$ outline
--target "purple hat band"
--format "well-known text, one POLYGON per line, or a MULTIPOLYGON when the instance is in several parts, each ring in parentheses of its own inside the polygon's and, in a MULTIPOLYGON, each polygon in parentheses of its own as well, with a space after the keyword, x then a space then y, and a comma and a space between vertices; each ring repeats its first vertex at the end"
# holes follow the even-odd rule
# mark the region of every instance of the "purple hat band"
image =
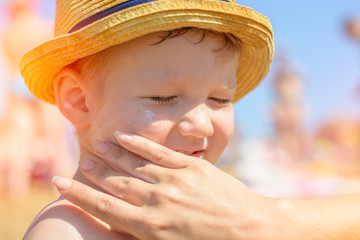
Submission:
MULTIPOLYGON (((157 0, 130 0, 123 2, 104 10, 93 15, 83 20, 76 24, 73 28, 68 31, 68 33, 71 33, 81 29, 90 24, 107 16, 125 9, 142 4, 155 1, 159 1, 157 0)), ((229 0, 219 0, 217 1, 229 2, 229 0)))

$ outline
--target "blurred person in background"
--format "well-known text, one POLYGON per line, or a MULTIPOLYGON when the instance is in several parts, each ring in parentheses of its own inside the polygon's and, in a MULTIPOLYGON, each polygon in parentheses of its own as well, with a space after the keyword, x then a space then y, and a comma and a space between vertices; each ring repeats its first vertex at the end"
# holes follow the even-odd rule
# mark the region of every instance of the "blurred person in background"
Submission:
POLYGON ((247 184, 251 190, 263 195, 275 197, 283 196, 290 197, 311 197, 323 195, 319 188, 315 187, 314 180, 307 168, 311 161, 311 147, 312 141, 309 133, 305 126, 307 114, 307 107, 305 101, 305 83, 303 75, 297 71, 293 65, 288 53, 283 50, 278 54, 275 65, 272 78, 273 98, 269 105, 269 118, 273 129, 271 136, 264 139, 250 140, 244 142, 241 147, 241 159, 238 164, 237 171, 239 178, 247 184))
POLYGON ((3 91, 7 91, 3 98, 7 104, 5 108, 4 115, 0 122, 0 141, 1 145, 0 154, 0 160, 6 189, 11 197, 15 199, 26 195, 32 178, 43 180, 48 180, 53 173, 60 172, 65 173, 62 168, 69 166, 63 162, 61 166, 58 158, 64 158, 66 163, 70 162, 69 146, 67 146, 66 137, 66 122, 57 109, 50 105, 39 101, 34 98, 27 89, 21 76, 18 69, 18 62, 22 54, 32 47, 53 35, 52 23, 40 17, 37 13, 37 0, 12 0, 7 2, 5 11, 7 15, 4 29, 2 33, 1 45, 4 54, 5 66, 4 87, 3 91))
POLYGON ((300 162, 306 158, 306 148, 304 128, 305 115, 304 98, 304 81, 301 76, 301 75, 281 65, 277 67, 283 70, 278 72, 274 82, 274 87, 275 97, 272 109, 273 124, 275 132, 274 141, 278 148, 282 149, 287 158, 293 162, 300 162))

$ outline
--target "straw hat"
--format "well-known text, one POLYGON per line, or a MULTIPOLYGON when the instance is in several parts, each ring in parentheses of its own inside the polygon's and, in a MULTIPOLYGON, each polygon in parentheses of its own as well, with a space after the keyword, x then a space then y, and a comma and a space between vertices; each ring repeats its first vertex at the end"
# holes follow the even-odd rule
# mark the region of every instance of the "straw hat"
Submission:
POLYGON ((234 102, 238 100, 257 86, 268 72, 273 56, 273 38, 271 25, 268 19, 250 8, 238 5, 234 0, 57 0, 55 27, 55 38, 43 43, 25 54, 20 61, 19 65, 27 86, 37 97, 51 103, 55 103, 53 84, 54 77, 63 67, 81 58, 95 53, 117 44, 125 42, 152 32, 171 30, 184 27, 193 27, 231 33, 242 40, 241 51, 237 75, 238 87, 235 95, 234 102))

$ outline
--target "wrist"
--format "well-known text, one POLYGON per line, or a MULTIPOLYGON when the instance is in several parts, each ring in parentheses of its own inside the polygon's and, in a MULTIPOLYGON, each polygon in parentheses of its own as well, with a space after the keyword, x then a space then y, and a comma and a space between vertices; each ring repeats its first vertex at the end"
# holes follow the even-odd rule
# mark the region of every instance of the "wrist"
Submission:
POLYGON ((293 218, 292 218, 295 206, 293 200, 282 198, 274 198, 257 195, 258 200, 257 205, 252 206, 259 206, 255 211, 253 219, 253 224, 255 227, 254 237, 248 239, 271 240, 277 239, 278 240, 282 240, 295 239, 291 237, 292 231, 290 233, 286 230, 292 229, 293 231, 295 226, 292 223, 293 218))
POLYGON ((233 239, 265 240, 275 240, 273 239, 282 240, 289 239, 286 232, 287 226, 290 222, 291 218, 290 217, 293 210, 293 204, 292 200, 284 199, 277 199, 263 196, 252 193, 250 194, 254 195, 250 198, 249 205, 245 207, 245 212, 247 212, 247 216, 244 216, 244 208, 242 214, 237 215, 242 219, 238 219, 238 223, 241 223, 237 226, 236 237, 233 239))
MULTIPOLYGON (((270 200, 272 205, 270 209, 272 209, 269 216, 270 226, 272 227, 274 236, 280 240, 290 239, 294 239, 293 237, 293 233, 296 232, 296 226, 293 224, 295 219, 293 218, 297 215, 294 214, 295 210, 295 200, 288 199, 284 198, 274 198, 270 200)), ((275 238, 268 238, 271 239, 275 239, 275 238)))

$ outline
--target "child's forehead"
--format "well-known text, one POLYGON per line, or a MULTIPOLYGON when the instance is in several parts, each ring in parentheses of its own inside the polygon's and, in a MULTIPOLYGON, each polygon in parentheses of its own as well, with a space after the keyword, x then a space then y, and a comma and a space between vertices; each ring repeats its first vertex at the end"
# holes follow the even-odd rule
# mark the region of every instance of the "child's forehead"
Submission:
MULTIPOLYGON (((224 53, 215 51, 223 46, 222 39, 217 38, 212 35, 206 40, 198 41, 202 39, 201 33, 197 31, 187 31, 186 33, 169 38, 162 42, 163 36, 168 36, 168 32, 157 32, 145 35, 127 42, 113 46, 97 54, 89 60, 91 64, 86 65, 87 73, 95 72, 98 78, 106 80, 110 75, 127 76, 130 78, 134 78, 135 73, 140 73, 135 77, 139 82, 143 82, 147 87, 152 88, 162 86, 166 91, 166 86, 177 85, 181 84, 181 78, 191 78, 191 69, 195 67, 197 71, 204 71, 206 64, 211 64, 210 61, 215 61, 217 66, 221 67, 226 63, 233 62, 235 67, 229 68, 227 72, 222 72, 223 75, 226 74, 230 80, 225 83, 226 86, 236 87, 236 70, 239 57, 237 53, 233 54, 223 62, 224 58, 216 56, 224 53)), ((213 75, 217 75, 220 79, 222 77, 219 71, 215 71, 213 75)))
MULTIPOLYGON (((194 84, 189 79, 196 81, 203 81, 204 85, 212 85, 221 91, 233 91, 236 87, 236 71, 238 63, 238 57, 232 58, 232 61, 220 62, 215 59, 219 58, 211 51, 212 47, 200 46, 191 42, 184 43, 181 47, 177 48, 172 45, 165 42, 155 45, 150 45, 148 41, 152 42, 158 35, 152 35, 134 41, 127 46, 126 44, 115 47, 112 51, 112 60, 107 64, 111 69, 106 70, 110 79, 124 79, 123 83, 129 83, 129 79, 133 82, 142 86, 148 89, 161 88, 165 95, 166 90, 174 91, 174 88, 181 87, 185 84, 194 84), (212 79, 211 81, 206 81, 204 77, 212 79), (211 76, 208 75, 211 71, 211 76)), ((174 41, 189 41, 185 38, 179 38, 174 41)))
POLYGON ((168 51, 170 50, 162 47, 164 45, 171 44, 171 48, 176 48, 185 42, 190 42, 185 49, 194 49, 206 46, 210 46, 212 52, 226 60, 232 60, 232 58, 240 52, 240 46, 233 47, 238 43, 226 38, 224 34, 207 30, 194 28, 184 30, 178 29, 167 31, 163 31, 151 33, 111 47, 105 50, 109 55, 116 58, 112 60, 118 60, 124 52, 133 51, 133 55, 145 52, 159 51, 168 51))
POLYGON ((224 50, 224 42, 222 38, 219 37, 209 36, 207 40, 202 34, 197 31, 187 31, 186 33, 169 37, 168 32, 157 32, 145 35, 113 47, 109 48, 109 53, 112 57, 111 65, 114 61, 119 62, 121 68, 121 64, 126 64, 127 60, 131 59, 141 63, 149 61, 154 62, 161 62, 163 65, 168 63, 161 61, 161 58, 178 61, 180 70, 182 66, 187 64, 183 62, 186 58, 186 62, 207 61, 206 57, 210 58, 214 55, 217 62, 218 60, 220 65, 226 62, 222 57, 227 56, 226 60, 233 60, 235 57, 238 58, 237 51, 224 50), (174 60, 173 55, 177 56, 174 60))

